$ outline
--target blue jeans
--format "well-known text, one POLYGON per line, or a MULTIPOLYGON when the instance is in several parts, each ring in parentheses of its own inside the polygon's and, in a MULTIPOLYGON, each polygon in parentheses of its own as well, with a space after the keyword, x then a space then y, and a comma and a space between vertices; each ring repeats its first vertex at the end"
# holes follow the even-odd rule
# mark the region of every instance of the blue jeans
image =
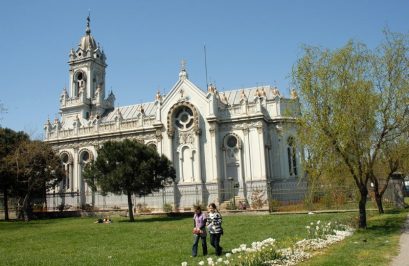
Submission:
POLYGON ((215 248, 216 256, 221 256, 222 252, 222 247, 219 246, 220 242, 221 234, 219 233, 217 234, 210 234, 210 241, 211 245, 215 248))
POLYGON ((195 257, 197 256, 197 252, 199 239, 201 239, 202 243, 203 256, 206 256, 207 254, 207 250, 206 235, 202 236, 200 235, 194 234, 194 242, 192 248, 192 256, 195 257))

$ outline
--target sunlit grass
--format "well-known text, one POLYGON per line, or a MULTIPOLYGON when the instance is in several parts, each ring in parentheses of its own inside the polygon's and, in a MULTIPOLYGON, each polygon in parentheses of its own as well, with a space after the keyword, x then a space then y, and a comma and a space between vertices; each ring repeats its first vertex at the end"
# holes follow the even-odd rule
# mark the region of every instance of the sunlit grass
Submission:
POLYGON ((392 258, 398 254, 398 245, 402 226, 407 216, 407 211, 399 212, 390 211, 385 214, 371 216, 368 221, 368 228, 365 230, 357 230, 352 237, 347 238, 342 242, 323 251, 320 256, 316 256, 301 265, 329 265, 383 265, 389 265, 392 258))
MULTIPOLYGON (((201 255, 201 249, 199 244, 199 257, 190 259, 192 240, 191 230, 193 225, 192 218, 180 218, 145 216, 139 216, 134 224, 121 217, 113 217, 113 224, 95 224, 93 218, 73 218, 32 221, 28 223, 20 222, 0 222, 0 264, 7 265, 181 265, 181 261, 187 261, 191 265, 196 265, 198 261, 207 259, 201 255)), ((284 247, 289 246, 296 241, 305 238, 307 234, 305 227, 308 223, 318 221, 339 221, 345 223, 349 223, 356 220, 357 212, 349 213, 278 215, 223 215, 224 234, 221 241, 225 253, 241 244, 249 244, 254 241, 260 241, 270 237, 275 238, 280 246, 284 247)), ((379 216, 375 215, 369 222, 370 227, 367 231, 361 232, 326 252, 330 254, 338 249, 345 249, 349 255, 366 257, 367 247, 382 250, 383 254, 377 254, 378 257, 389 258, 394 251, 386 249, 396 246, 396 229, 404 219, 405 214, 398 213, 379 216), (393 226, 392 230, 385 226, 393 226), (363 243, 363 237, 368 241, 363 243)), ((209 256, 215 256, 214 252, 208 240, 209 256)))

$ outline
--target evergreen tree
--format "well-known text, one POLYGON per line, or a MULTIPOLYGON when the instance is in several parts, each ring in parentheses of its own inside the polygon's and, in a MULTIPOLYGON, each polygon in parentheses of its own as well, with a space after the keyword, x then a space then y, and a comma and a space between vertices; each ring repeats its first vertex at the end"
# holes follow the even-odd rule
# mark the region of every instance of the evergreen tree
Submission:
POLYGON ((84 176, 90 186, 95 190, 99 189, 104 193, 124 194, 127 195, 130 221, 134 221, 132 202, 132 195, 135 194, 141 197, 158 191, 166 185, 171 184, 176 177, 175 171, 170 161, 163 155, 159 155, 157 151, 145 145, 132 140, 126 139, 120 142, 110 141, 106 142, 97 152, 98 156, 95 162, 89 164, 85 169, 84 176))

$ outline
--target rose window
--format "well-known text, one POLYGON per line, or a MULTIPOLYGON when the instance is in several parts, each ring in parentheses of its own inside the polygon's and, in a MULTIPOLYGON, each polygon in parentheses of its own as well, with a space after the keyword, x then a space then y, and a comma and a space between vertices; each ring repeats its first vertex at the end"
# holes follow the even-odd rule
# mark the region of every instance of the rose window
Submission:
POLYGON ((192 127, 194 119, 193 113, 191 109, 187 107, 183 107, 179 109, 175 116, 175 124, 179 129, 184 130, 190 129, 192 127))

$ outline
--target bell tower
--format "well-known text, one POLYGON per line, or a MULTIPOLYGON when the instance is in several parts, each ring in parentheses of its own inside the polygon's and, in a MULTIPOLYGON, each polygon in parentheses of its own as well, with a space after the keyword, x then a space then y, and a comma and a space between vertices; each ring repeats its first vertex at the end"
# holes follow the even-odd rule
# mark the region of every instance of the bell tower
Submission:
POLYGON ((70 124, 74 120, 78 121, 82 124, 91 119, 98 118, 104 115, 105 111, 113 109, 114 105, 115 97, 112 93, 105 99, 105 71, 107 66, 106 61, 106 57, 102 49, 91 34, 90 23, 90 18, 88 15, 85 35, 81 38, 77 50, 71 49, 68 63, 70 67, 69 72, 70 86, 68 91, 64 88, 60 101, 60 108, 63 124, 70 124))

